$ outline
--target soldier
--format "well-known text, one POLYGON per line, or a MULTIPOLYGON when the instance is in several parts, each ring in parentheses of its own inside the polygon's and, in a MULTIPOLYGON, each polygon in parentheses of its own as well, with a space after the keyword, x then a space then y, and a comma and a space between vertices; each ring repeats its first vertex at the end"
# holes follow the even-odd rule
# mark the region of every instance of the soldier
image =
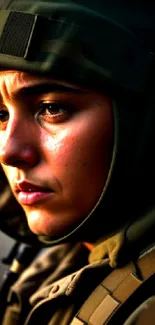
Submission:
MULTIPOLYGON (((150 319, 154 319, 154 277, 155 265, 154 236, 155 222, 153 185, 155 180, 153 147, 154 141, 154 83, 153 72, 155 24, 153 4, 128 1, 96 1, 88 4, 87 1, 35 1, 14 0, 1 2, 0 21, 0 131, 1 197, 0 201, 1 217, 1 229, 22 243, 28 243, 30 252, 38 245, 39 255, 32 258, 25 270, 20 270, 18 279, 10 285, 2 315, 2 325, 24 325, 39 324, 43 325, 122 324, 134 324, 149 317, 145 315, 145 309, 149 310, 150 319)), ((16 273, 21 266, 17 261, 11 265, 11 272, 16 273)))

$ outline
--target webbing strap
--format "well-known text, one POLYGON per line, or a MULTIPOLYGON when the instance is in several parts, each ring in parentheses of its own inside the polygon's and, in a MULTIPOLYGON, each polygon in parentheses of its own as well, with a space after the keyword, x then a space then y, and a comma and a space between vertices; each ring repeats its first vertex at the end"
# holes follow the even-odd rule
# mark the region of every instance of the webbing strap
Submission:
POLYGON ((96 288, 88 298, 72 321, 70 325, 106 325, 110 323, 110 320, 113 316, 126 301, 130 297, 135 293, 137 289, 141 287, 147 280, 151 278, 155 272, 155 249, 136 261, 136 266, 140 273, 140 279, 136 276, 135 267, 132 262, 126 266, 120 269, 116 269, 109 274, 96 288))

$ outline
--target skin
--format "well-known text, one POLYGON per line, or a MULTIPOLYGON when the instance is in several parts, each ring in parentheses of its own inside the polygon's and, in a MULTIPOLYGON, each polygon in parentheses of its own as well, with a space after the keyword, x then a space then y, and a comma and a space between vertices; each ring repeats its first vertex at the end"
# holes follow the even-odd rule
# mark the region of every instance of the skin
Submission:
POLYGON ((17 193, 15 191, 15 185, 22 181, 26 181, 48 189, 50 195, 32 205, 23 204, 22 206, 25 212, 30 229, 35 233, 53 236, 60 236, 71 230, 85 218, 91 211, 97 202, 103 190, 107 177, 111 160, 113 145, 113 117, 111 101, 104 95, 92 90, 82 89, 79 87, 18 71, 2 71, 0 74, 0 92, 1 96, 0 105, 0 162, 3 169, 9 182, 16 199, 19 200, 17 193), (36 90, 30 86, 46 83, 46 85, 36 90))

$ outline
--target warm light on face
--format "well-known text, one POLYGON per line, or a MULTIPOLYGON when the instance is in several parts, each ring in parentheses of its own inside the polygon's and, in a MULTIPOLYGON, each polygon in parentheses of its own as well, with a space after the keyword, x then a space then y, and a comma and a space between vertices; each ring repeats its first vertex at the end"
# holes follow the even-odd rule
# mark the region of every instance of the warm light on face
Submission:
POLYGON ((34 233, 54 236, 63 234, 72 229, 88 215, 100 197, 106 181, 110 165, 113 147, 113 114, 110 100, 103 95, 96 92, 86 90, 67 84, 17 71, 8 71, 0 74, 0 161, 16 198, 25 211, 29 226, 34 233))

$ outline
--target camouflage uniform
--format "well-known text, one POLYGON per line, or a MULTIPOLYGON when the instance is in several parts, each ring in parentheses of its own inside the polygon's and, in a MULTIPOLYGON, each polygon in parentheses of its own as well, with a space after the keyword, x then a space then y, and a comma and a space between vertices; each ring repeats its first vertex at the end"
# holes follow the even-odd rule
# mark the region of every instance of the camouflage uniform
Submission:
MULTIPOLYGON (((154 250, 154 246, 150 244, 154 238, 151 234, 154 227, 151 216, 148 216, 146 226, 146 219, 140 220, 139 225, 133 224, 127 231, 123 231, 105 241, 99 244, 89 253, 86 247, 82 243, 70 244, 61 244, 54 247, 45 249, 22 274, 11 288, 8 297, 9 304, 6 310, 2 325, 15 325, 20 324, 28 325, 32 324, 53 325, 59 324, 66 325, 70 324, 73 318, 81 306, 90 294, 101 281, 111 272, 113 268, 119 269, 130 261, 130 256, 134 259, 135 252, 139 249, 144 253, 144 244, 142 240, 139 244, 141 236, 149 241, 146 244, 154 250), (145 223, 145 230, 142 228, 145 223)), ((127 324, 132 325, 132 317, 127 324)), ((141 308, 141 312, 146 309, 145 305, 141 308)), ((152 293, 150 288, 150 298, 152 293)), ((124 317, 127 318, 128 314, 124 317)), ((137 306, 139 305, 137 300, 137 306)))

